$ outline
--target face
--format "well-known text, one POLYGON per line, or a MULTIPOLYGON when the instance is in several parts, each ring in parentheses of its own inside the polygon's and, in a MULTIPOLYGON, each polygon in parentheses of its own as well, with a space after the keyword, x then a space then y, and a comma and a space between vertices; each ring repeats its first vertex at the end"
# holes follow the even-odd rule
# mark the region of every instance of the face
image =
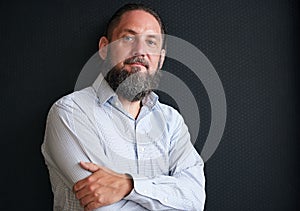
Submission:
POLYGON ((108 53, 104 51, 102 55, 102 59, 109 59, 112 66, 115 66, 120 69, 123 68, 130 72, 135 67, 139 67, 142 72, 148 72, 152 75, 156 70, 161 68, 164 58, 165 51, 162 49, 162 37, 159 23, 157 21, 151 14, 141 10, 133 10, 135 11, 130 11, 123 14, 119 23, 112 32, 110 44, 106 37, 102 37, 99 44, 100 52, 109 43, 109 46, 108 53), (128 62, 128 59, 136 57, 140 59, 140 61, 132 62, 128 62))
MULTIPOLYGON (((106 78, 114 90, 117 88, 122 89, 122 95, 126 95, 133 90, 136 92, 143 92, 147 89, 150 89, 153 85, 151 81, 157 82, 158 72, 163 63, 165 55, 165 51, 162 47, 163 38, 162 38, 160 26, 156 19, 150 14, 141 10, 137 10, 133 11, 130 11, 123 14, 119 23, 112 32, 110 43, 106 37, 102 37, 99 43, 100 55, 104 60, 109 61, 112 70, 108 73, 106 78), (123 81, 130 76, 132 80, 123 81), (123 86, 118 87, 121 81, 123 86), (109 44, 109 48, 105 47, 109 44)), ((138 93, 142 98, 145 94, 138 93)), ((127 95, 132 97, 133 93, 127 95)), ((133 100, 138 100, 141 98, 136 98, 133 100)))

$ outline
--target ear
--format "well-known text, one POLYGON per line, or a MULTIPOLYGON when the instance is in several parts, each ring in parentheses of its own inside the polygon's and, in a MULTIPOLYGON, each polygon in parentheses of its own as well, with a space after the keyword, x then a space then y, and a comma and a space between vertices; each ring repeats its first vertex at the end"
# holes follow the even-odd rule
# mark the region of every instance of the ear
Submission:
POLYGON ((159 69, 161 69, 163 65, 165 59, 166 51, 165 49, 162 49, 160 55, 160 61, 159 65, 160 63, 159 69))
POLYGON ((107 56, 107 47, 109 43, 109 40, 106 38, 108 37, 102 36, 99 41, 99 54, 102 59, 105 60, 107 56))

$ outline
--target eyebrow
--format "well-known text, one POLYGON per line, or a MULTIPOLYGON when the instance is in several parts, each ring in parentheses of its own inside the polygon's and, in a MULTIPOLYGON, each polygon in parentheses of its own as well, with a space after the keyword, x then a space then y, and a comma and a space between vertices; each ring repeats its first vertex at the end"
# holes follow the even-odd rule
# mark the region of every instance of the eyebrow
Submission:
POLYGON ((138 33, 131 29, 128 29, 126 28, 122 31, 124 32, 128 32, 134 34, 138 34, 138 33))
MULTIPOLYGON (((138 34, 137 32, 131 29, 125 28, 121 33, 127 32, 135 35, 138 34)), ((147 37, 158 39, 161 37, 157 35, 161 35, 159 34, 147 34, 147 37)))

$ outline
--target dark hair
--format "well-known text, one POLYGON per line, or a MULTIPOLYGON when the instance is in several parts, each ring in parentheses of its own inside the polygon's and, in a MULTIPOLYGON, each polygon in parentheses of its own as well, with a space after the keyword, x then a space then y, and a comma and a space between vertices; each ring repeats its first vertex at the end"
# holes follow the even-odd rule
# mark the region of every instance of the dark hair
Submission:
POLYGON ((110 41, 114 27, 116 27, 120 21, 121 18, 123 14, 129 11, 140 10, 144 11, 152 15, 158 22, 160 26, 161 31, 163 38, 163 43, 162 47, 165 48, 166 48, 165 38, 164 34, 166 34, 166 28, 157 12, 156 12, 151 8, 139 3, 140 4, 134 3, 129 3, 131 4, 126 4, 117 10, 113 15, 108 22, 106 28, 105 35, 110 41))

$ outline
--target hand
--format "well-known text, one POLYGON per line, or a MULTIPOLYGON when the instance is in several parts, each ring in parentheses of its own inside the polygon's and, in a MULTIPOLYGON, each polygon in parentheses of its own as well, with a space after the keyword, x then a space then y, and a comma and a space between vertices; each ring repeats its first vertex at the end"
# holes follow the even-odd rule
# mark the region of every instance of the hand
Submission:
POLYGON ((81 206, 83 206, 85 211, 92 210, 104 206, 112 204, 119 201, 129 194, 133 188, 133 180, 128 176, 124 174, 119 174, 107 168, 98 166, 92 163, 80 162, 81 167, 86 170, 92 172, 92 175, 86 178, 79 181, 74 185, 73 189, 75 193, 76 198, 80 201, 81 206))

